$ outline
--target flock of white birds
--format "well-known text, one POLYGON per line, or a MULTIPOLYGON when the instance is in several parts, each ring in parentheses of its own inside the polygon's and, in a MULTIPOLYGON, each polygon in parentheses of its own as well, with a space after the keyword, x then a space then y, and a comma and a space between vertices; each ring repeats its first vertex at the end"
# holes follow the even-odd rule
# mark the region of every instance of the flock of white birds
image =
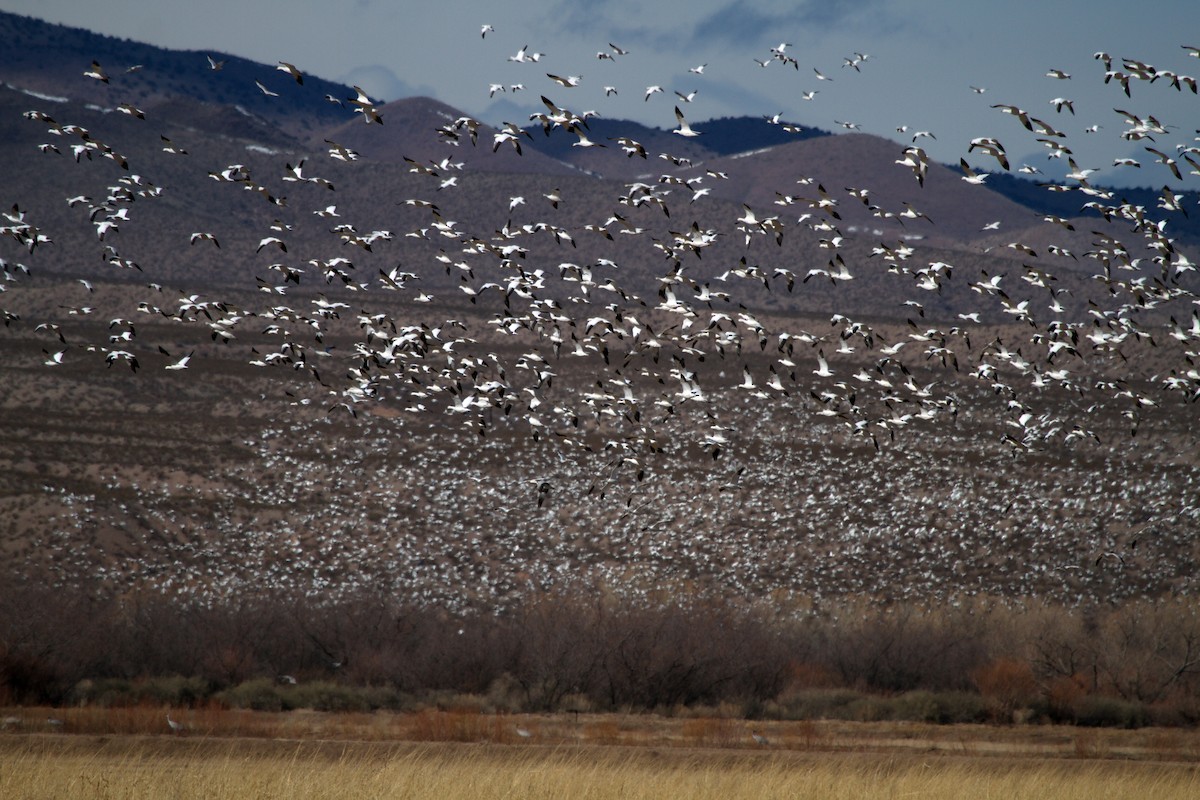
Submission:
MULTIPOLYGON (((997 256, 998 272, 966 275, 939 256, 929 258, 908 225, 938 223, 918 209, 931 162, 919 142, 937 131, 917 131, 896 151, 895 168, 911 176, 912 200, 894 209, 876 205, 869 189, 819 185, 802 175, 781 175, 774 209, 744 207, 735 219, 704 219, 709 188, 730 176, 629 138, 592 139, 588 124, 596 112, 572 108, 570 94, 585 78, 546 73, 528 45, 506 60, 530 70, 524 83, 481 85, 483 92, 528 90, 542 94, 543 113, 495 128, 463 115, 433 132, 447 149, 441 161, 409 161, 429 192, 381 199, 428 213, 413 230, 360 230, 325 194, 318 203, 288 202, 243 165, 196 164, 221 186, 262 196, 264 234, 253 252, 230 252, 213 230, 196 230, 179 248, 213 248, 275 276, 246 288, 269 300, 257 306, 186 286, 113 316, 106 341, 68 341, 57 322, 4 311, 6 325, 34 325, 46 336, 46 370, 90 358, 141 381, 149 370, 193 371, 199 358, 138 339, 138 314, 173 323, 200 348, 266 336, 274 346, 247 352, 248 364, 311 377, 292 431, 319 437, 327 415, 345 415, 363 428, 361 453, 340 453, 338 478, 321 459, 274 459, 264 446, 263 465, 288 480, 213 504, 219 536, 175 541, 176 569, 160 563, 139 578, 187 588, 219 596, 267 576, 283 586, 300 579, 313 591, 390 583, 434 603, 493 602, 583 571, 618 584, 629 561, 649 565, 652 581, 711 579, 751 594, 802 583, 832 592, 885 591, 881 577, 855 567, 890 549, 897 570, 885 583, 924 597, 950 578, 981 591, 1044 593, 1112 590, 1109 579, 1075 575, 1097 565, 1124 567, 1138 531, 1163 525, 1151 583, 1126 574, 1129 591, 1184 587, 1180 558, 1197 526, 1195 458, 1164 439, 1148 457, 1176 472, 1166 485, 1121 473, 1121 442, 1152 416, 1159 430, 1195 430, 1200 385, 1200 309, 1194 263, 1172 236, 1171 220, 1200 210, 1179 187, 1184 171, 1200 176, 1200 137, 1169 119, 1121 111, 1121 138, 1144 148, 1143 170, 1163 183, 1156 208, 1134 205, 1089 180, 1094 170, 1076 164, 1065 122, 1076 110, 1057 86, 1088 78, 1111 84, 1117 106, 1164 88, 1195 94, 1196 79, 1143 61, 1097 53, 1095 76, 1073 76, 1051 68, 1053 122, 1035 109, 996 103, 998 135, 963 142, 962 180, 985 187, 986 169, 1036 173, 1036 166, 1011 163, 1003 138, 1031 136, 1071 167, 1045 190, 1078 195, 1081 218, 1044 217, 1048 231, 1098 227, 1087 252, 1011 241, 997 256), (460 192, 459 177, 503 147, 522 153, 533 123, 575 134, 579 148, 612 147, 646 164, 647 180, 624 184, 608 217, 571 228, 556 221, 569 193, 511 197, 507 208, 544 208, 544 220, 472 230, 443 214, 440 192, 460 192), (804 291, 810 280, 841 287, 866 271, 887 272, 896 291, 893 325, 839 306, 819 323, 761 309, 764 295, 804 291), (977 444, 1043 470, 1037 482, 1014 473, 986 479, 1000 494, 973 491, 972 465, 948 432, 966 429, 991 438, 977 444), (408 425, 441 437, 442 457, 364 472, 371 444, 408 425), (758 264, 751 246, 815 234, 824 264, 807 270, 758 264), (381 253, 406 236, 434 243, 437 257, 362 275, 346 253, 381 253), (304 503, 314 485, 348 481, 370 486, 384 517, 368 520, 360 507, 304 503), (863 264, 851 257, 841 212, 861 202, 882 230, 863 264), (297 253, 287 236, 295 222, 315 215, 330 225, 337 253, 297 253), (307 509, 256 534, 235 504, 248 498, 275 509, 307 509), (594 247, 644 241, 644 257, 575 262, 576 243, 594 247), (932 309, 950 281, 969 285, 975 304, 939 320, 932 309), (713 280, 697 278, 717 242, 747 250, 713 280), (677 480, 671 456, 704 461, 710 481, 677 480), (1053 472, 1099 468, 1089 497, 1053 472), (445 273, 457 284, 454 300, 426 292, 421 278, 445 273), (397 540, 354 536, 363 525, 409 530, 397 540), (1111 525, 1111 542, 1081 544, 1077 531, 1111 525), (663 215, 666 237, 636 222, 646 214, 663 215), (634 275, 651 275, 657 292, 638 294, 634 275), (514 460, 514 436, 538 442, 514 460), (398 412, 398 420, 365 413, 381 405, 398 412), (541 259, 551 237, 563 260, 541 259), (425 501, 408 500, 416 483, 427 487, 425 501), (467 301, 470 317, 442 313, 467 301)), ((63 201, 88 207, 97 250, 122 275, 139 260, 113 234, 171 189, 121 154, 120 143, 35 107, 24 115, 48 134, 36 157, 115 162, 120 174, 104 199, 72 194, 63 201)), ((0 305, 35 277, 39 259, 55 260, 55 236, 18 205, 5 213, 0 238, 15 242, 22 263, 6 260, 0 305)), ((290 156, 280 171, 284 184, 334 187, 317 157, 293 164, 290 156)), ((384 134, 388 110, 357 87, 355 97, 314 97, 314 101, 345 103, 384 134)), ((702 139, 705 127, 683 112, 696 94, 676 91, 674 135, 702 139)), ((146 495, 147 525, 161 530, 196 526, 146 495)), ((756 58, 765 69, 802 69, 783 42, 756 58)), ((118 86, 128 68, 92 63, 79 78, 118 86)), ((63 515, 94 515, 89 498, 67 495, 63 515)), ((329 140, 327 163, 358 161, 356 151, 329 140)), ((863 75, 877 62, 856 52, 843 67, 863 75)), ((125 103, 115 110, 152 126, 153 114, 125 103)), ((162 137, 164 152, 188 159, 187 145, 162 137)), ((303 86, 302 70, 282 61, 277 68, 303 86)), ((625 58, 628 51, 611 43, 597 59, 625 58)), ((708 63, 689 70, 697 78, 721 68, 708 63)), ((650 102, 664 88, 634 87, 650 102)))

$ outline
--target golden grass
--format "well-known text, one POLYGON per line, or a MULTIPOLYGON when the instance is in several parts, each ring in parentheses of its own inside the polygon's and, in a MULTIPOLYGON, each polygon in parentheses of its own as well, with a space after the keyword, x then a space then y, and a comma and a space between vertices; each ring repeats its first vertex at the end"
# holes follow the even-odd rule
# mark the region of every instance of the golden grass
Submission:
POLYGON ((33 800, 44 798, 229 798, 303 800, 307 798, 441 798, 445 800, 492 798, 721 798, 940 798, 985 797, 1092 800, 1096 797, 1174 799, 1200 797, 1200 768, 1187 764, 993 758, 914 754, 756 752, 707 749, 457 744, 398 744, 156 737, 20 736, 0 738, 0 797, 33 800))

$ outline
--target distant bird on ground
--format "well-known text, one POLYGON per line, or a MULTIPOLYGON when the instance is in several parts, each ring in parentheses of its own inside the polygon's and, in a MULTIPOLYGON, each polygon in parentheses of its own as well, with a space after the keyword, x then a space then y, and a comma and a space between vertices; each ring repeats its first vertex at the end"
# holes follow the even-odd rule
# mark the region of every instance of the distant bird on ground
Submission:
POLYGON ((179 733, 185 730, 185 725, 177 721, 173 720, 169 713, 166 717, 169 728, 174 733, 179 733))

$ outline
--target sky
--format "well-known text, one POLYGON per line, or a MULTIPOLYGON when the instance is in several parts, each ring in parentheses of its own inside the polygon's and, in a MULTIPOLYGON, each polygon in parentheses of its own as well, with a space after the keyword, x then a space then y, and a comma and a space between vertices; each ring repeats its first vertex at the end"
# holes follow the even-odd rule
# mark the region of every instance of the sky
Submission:
MULTIPOLYGON (((1200 75, 1200 61, 1181 46, 1200 46, 1200 28, 1192 0, 1139 3, 1104 0, 1007 0, 1003 3, 950 0, 693 0, 686 2, 525 0, 519 3, 467 0, 420 3, 374 0, 154 0, 0 0, 0 9, 174 49, 229 53, 270 64, 287 60, 309 74, 361 86, 376 100, 429 95, 492 124, 510 120, 525 125, 543 93, 561 106, 664 128, 675 128, 674 106, 680 105, 691 122, 733 115, 771 116, 840 133, 844 124, 907 144, 918 129, 935 135, 918 141, 934 160, 956 164, 975 137, 993 136, 1006 143, 1011 160, 1061 174, 1067 169, 1011 116, 990 107, 994 104, 1016 105, 1065 132, 1080 168, 1097 169, 1112 184, 1181 185, 1137 143, 1120 138, 1127 125, 1114 108, 1160 119, 1169 130, 1153 143, 1173 156, 1177 144, 1200 145, 1200 96, 1171 89, 1164 80, 1132 83, 1132 98, 1104 79, 1105 68, 1094 52, 1135 59, 1185 75, 1200 75), (777 61, 759 67, 782 42, 799 69, 777 61), (509 61, 525 45, 544 56, 536 62, 509 61), (546 75, 580 76, 579 86, 564 89, 546 75), (1112 167, 1114 158, 1135 156, 1143 167, 1112 167), (1075 115, 1054 108, 1056 97, 1074 101, 1075 115), (1047 78, 1049 70, 1064 70, 1070 79, 1047 78), (665 89, 645 100, 648 85, 665 89), (857 69, 843 64, 867 54, 857 69), (697 92, 689 104, 675 96, 697 92), (489 98, 494 83, 506 86, 489 98), (702 75, 688 71, 704 63, 702 75), (495 29, 480 36, 484 23, 495 29), (618 56, 610 44, 629 52, 618 56)), ((996 167, 976 152, 969 160, 983 169, 996 167)), ((1187 176, 1188 188, 1200 187, 1200 178, 1187 176)))

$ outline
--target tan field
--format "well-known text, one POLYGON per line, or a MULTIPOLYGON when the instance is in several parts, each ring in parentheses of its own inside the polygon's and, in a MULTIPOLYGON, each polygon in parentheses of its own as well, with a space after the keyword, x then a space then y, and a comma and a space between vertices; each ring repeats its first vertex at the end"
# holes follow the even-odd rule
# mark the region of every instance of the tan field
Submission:
POLYGON ((939 726, 907 723, 771 722, 647 715, 494 715, 432 710, 415 714, 342 714, 173 711, 184 730, 176 734, 150 733, 165 726, 165 709, 140 708, 106 712, 95 709, 8 709, 10 725, 0 739, 0 798, 447 798, 870 798, 1193 798, 1200 792, 1200 733, 1177 729, 1105 730, 1047 726, 939 726))
POLYGON ((578 746, 437 744, 391 745, 344 742, 307 742, 121 737, 10 738, 1 743, 0 794, 12 798, 289 798, 445 798, 723 798, 951 798, 974 797, 1032 798, 1194 798, 1200 790, 1200 773, 1192 763, 1073 760, 877 752, 852 753, 578 746))

